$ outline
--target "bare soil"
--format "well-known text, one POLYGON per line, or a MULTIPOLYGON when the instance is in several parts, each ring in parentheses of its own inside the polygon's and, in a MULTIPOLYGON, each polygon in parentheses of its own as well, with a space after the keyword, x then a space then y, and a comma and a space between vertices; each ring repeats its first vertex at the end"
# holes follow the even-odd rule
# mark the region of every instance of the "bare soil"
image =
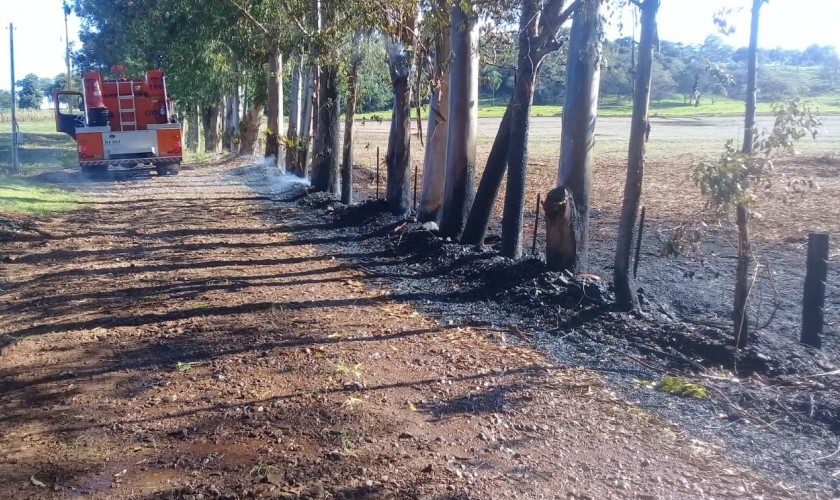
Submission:
MULTIPOLYGON (((831 498, 828 484, 795 483, 730 462, 717 445, 701 441, 637 404, 602 374, 529 347, 512 309, 508 326, 473 318, 460 322, 428 312, 438 291, 399 292, 405 277, 389 272, 402 257, 401 273, 412 273, 415 263, 404 250, 400 221, 373 220, 364 212, 356 219, 336 205, 292 187, 259 168, 230 164, 202 170, 186 170, 179 176, 77 186, 90 193, 91 202, 81 210, 37 221, 2 244, 0 288, 0 498, 435 498, 831 498), (380 275, 370 266, 385 256, 380 275)), ((422 279, 448 289, 451 314, 460 315, 458 279, 471 277, 440 268, 422 279)), ((406 242, 442 244, 416 230, 406 232, 406 242)), ((668 394, 667 404, 694 405, 693 400, 668 394)), ((486 296, 486 309, 501 309, 486 296)))

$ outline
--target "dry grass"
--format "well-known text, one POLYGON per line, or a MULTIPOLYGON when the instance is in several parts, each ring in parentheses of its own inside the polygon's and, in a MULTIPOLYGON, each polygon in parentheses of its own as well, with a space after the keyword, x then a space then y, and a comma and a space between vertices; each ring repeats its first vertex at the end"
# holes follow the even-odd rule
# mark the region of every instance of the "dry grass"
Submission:
MULTIPOLYGON (((832 133, 840 128, 840 117, 827 117, 819 140, 802 140, 799 156, 779 158, 765 186, 757 192, 753 229, 755 241, 804 241, 810 231, 840 232, 840 163, 840 136, 832 133)), ((704 201, 689 177, 696 162, 719 155, 727 138, 738 138, 741 129, 739 118, 711 118, 655 119, 648 151, 643 200, 647 208, 648 220, 668 228, 684 221, 701 219, 714 224, 714 217, 704 210, 704 201)), ((624 186, 629 122, 628 118, 600 118, 596 134, 596 164, 593 183, 593 206, 606 217, 618 217, 624 186)), ((555 185, 559 160, 560 120, 556 118, 535 118, 532 122, 529 147, 529 169, 526 187, 526 225, 533 220, 537 194, 544 194, 555 185)), ((384 186, 388 123, 369 123, 357 128, 356 161, 374 169, 377 145, 380 149, 382 184, 384 186)), ((499 123, 499 119, 480 119, 477 146, 478 176, 482 172, 499 123)), ((412 163, 419 166, 419 182, 422 186, 423 149, 416 135, 412 137, 412 163)), ((503 191, 493 210, 497 219, 501 217, 503 191)), ((374 189, 373 180, 370 185, 360 187, 374 189)), ((526 236, 533 229, 526 227, 526 236)))

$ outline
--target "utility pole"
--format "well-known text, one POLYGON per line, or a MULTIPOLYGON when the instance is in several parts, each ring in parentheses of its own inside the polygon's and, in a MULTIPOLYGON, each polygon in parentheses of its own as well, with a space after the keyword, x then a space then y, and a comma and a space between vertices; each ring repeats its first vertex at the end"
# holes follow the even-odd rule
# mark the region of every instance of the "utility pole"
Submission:
POLYGON ((70 14, 70 4, 65 1, 64 4, 64 43, 66 48, 64 54, 64 59, 67 64, 67 90, 73 90, 73 78, 70 72, 70 30, 67 26, 67 18, 70 14))
POLYGON ((19 169, 18 148, 18 135, 19 131, 16 119, 16 100, 15 75, 14 71, 15 67, 14 60, 14 35, 13 37, 14 27, 12 22, 9 25, 10 38, 11 84, 11 121, 12 129, 11 160, 11 169, 12 173, 18 173, 19 169))

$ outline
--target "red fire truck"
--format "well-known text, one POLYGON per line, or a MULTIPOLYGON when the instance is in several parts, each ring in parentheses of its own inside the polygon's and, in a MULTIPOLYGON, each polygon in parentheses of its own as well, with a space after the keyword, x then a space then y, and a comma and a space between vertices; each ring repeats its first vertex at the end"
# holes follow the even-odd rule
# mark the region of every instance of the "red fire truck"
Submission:
POLYGON ((165 73, 160 70, 147 70, 143 78, 126 79, 123 68, 117 65, 111 70, 117 75, 116 79, 104 79, 100 72, 90 71, 85 73, 83 79, 84 92, 58 91, 54 93, 56 129, 73 137, 77 144, 78 162, 83 173, 94 176, 99 176, 107 172, 109 166, 134 167, 140 165, 148 165, 156 168, 158 175, 177 174, 182 160, 182 126, 173 119, 170 101, 166 90, 165 73))

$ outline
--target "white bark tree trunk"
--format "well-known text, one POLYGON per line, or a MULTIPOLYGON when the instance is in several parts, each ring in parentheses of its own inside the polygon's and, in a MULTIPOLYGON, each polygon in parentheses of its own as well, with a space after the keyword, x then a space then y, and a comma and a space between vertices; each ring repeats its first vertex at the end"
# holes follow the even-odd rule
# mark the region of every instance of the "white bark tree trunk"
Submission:
MULTIPOLYGON (((421 222, 430 221, 439 222, 443 199, 446 165, 447 137, 446 121, 448 116, 449 98, 449 87, 448 66, 446 62, 450 53, 449 32, 448 28, 443 28, 435 43, 435 52, 432 72, 431 95, 427 128, 422 187, 419 203, 418 218, 421 222)), ((446 6, 446 0, 441 0, 439 4, 446 6)))
POLYGON ((286 137, 287 146, 286 155, 286 170, 301 177, 303 172, 298 163, 297 155, 298 151, 298 141, 299 137, 298 130, 300 120, 301 104, 301 69, 302 60, 300 57, 292 69, 291 77, 289 121, 286 137))
POLYGON ((478 91, 478 27, 473 12, 463 12, 462 7, 472 8, 472 2, 462 0, 454 3, 451 12, 451 44, 453 60, 450 66, 450 84, 444 195, 441 219, 441 235, 454 238, 459 238, 463 230, 475 193, 476 146, 478 91))
MULTIPOLYGON (((586 1, 574 16, 570 34, 567 64, 567 83, 562 122, 560 163, 558 171, 558 187, 564 187, 572 199, 576 214, 570 218, 574 224, 575 255, 550 260, 555 261, 573 262, 576 270, 584 272, 588 265, 588 237, 590 202, 592 186, 593 152, 600 80, 602 49, 600 38, 602 1, 586 1)), ((547 252, 554 251, 547 247, 547 252)))

